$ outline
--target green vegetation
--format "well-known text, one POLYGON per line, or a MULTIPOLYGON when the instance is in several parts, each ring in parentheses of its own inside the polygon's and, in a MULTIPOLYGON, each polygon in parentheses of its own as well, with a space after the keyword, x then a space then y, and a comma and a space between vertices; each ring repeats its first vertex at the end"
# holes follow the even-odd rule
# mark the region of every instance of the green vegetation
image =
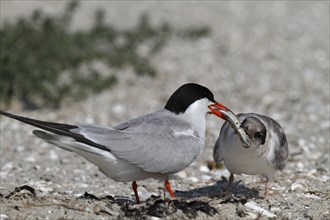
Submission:
POLYGON ((0 92, 1 104, 9 105, 13 98, 19 99, 25 108, 31 109, 43 106, 52 107, 59 107, 64 98, 79 99, 85 97, 89 94, 101 91, 113 85, 117 80, 114 72, 100 73, 95 66, 95 62, 101 62, 106 64, 113 70, 129 67, 133 68, 136 74, 142 75, 155 76, 157 72, 150 62, 150 57, 159 51, 166 43, 171 35, 175 34, 180 37, 195 39, 209 34, 209 29, 205 27, 195 27, 182 30, 174 30, 169 24, 164 23, 157 27, 151 26, 148 15, 142 15, 135 28, 124 30, 119 30, 104 23, 104 12, 100 10, 95 13, 94 25, 89 30, 73 32, 69 30, 72 18, 78 6, 78 1, 72 1, 60 16, 48 16, 37 10, 29 18, 21 19, 13 24, 4 24, 0 31, 0 92), (147 42, 152 48, 147 56, 142 56, 137 53, 138 46, 147 42), (84 69, 87 74, 82 74, 82 69, 84 69))

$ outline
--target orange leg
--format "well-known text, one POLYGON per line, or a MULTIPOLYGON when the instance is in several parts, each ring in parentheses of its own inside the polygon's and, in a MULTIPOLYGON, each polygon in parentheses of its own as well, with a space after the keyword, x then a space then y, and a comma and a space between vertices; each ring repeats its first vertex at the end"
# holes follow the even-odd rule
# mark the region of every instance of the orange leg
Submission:
POLYGON ((234 180, 234 175, 232 172, 229 177, 227 186, 226 191, 226 195, 230 197, 231 199, 232 195, 232 190, 231 190, 234 180))
POLYGON ((265 199, 267 199, 269 194, 270 182, 267 178, 265 185, 265 199))
POLYGON ((165 186, 167 190, 172 198, 175 198, 175 196, 171 188, 170 184, 168 180, 165 181, 165 186))
POLYGON ((140 202, 137 190, 137 185, 136 181, 133 181, 132 184, 132 188, 136 199, 136 203, 139 204, 140 204, 140 202))
POLYGON ((235 174, 231 173, 229 178, 227 187, 227 191, 230 190, 231 187, 234 181, 234 175, 235 174))

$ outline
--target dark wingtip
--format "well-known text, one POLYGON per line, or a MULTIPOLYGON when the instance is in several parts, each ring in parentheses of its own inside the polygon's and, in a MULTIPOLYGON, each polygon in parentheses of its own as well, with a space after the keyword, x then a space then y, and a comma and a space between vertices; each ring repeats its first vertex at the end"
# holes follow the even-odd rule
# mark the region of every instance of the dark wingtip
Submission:
MULTIPOLYGON (((73 138, 79 142, 87 144, 98 148, 103 150, 110 151, 109 149, 88 139, 81 135, 70 131, 71 129, 78 128, 77 126, 68 124, 56 123, 38 120, 20 116, 8 113, 1 110, 0 109, 0 114, 14 119, 22 122, 39 128, 53 133, 55 134, 67 136, 73 138)), ((48 132, 44 132, 39 130, 35 130, 34 129, 33 134, 43 139, 51 139, 53 138, 46 133, 48 132)))
POLYGON ((40 138, 44 137, 45 132, 40 130, 33 130, 33 132, 32 133, 38 137, 40 138))
POLYGON ((0 110, 0 114, 5 116, 10 117, 13 115, 4 111, 0 110))
POLYGON ((44 131, 40 130, 33 130, 33 132, 32 133, 39 138, 43 139, 47 141, 57 140, 56 139, 53 135, 52 135, 44 131))
POLYGON ((14 119, 21 121, 23 121, 21 120, 25 118, 14 114, 13 114, 0 110, 0 115, 1 115, 14 119))

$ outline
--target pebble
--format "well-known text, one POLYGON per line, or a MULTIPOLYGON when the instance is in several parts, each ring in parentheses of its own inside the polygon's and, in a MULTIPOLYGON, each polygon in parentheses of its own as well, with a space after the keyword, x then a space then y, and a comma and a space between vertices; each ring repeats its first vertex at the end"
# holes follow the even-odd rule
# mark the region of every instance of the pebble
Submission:
POLYGON ((199 179, 195 177, 189 177, 188 179, 191 181, 195 183, 199 181, 199 179))
POLYGON ((48 193, 54 190, 53 188, 49 187, 39 186, 38 189, 44 193, 48 193))
POLYGON ((291 190, 294 191, 300 190, 301 191, 305 191, 309 188, 306 186, 306 184, 299 182, 294 182, 291 186, 291 190))
POLYGON ((206 180, 206 181, 211 180, 211 176, 207 175, 201 175, 201 179, 206 180))
POLYGON ((188 178, 187 177, 187 172, 186 171, 182 171, 178 173, 175 175, 181 178, 184 179, 188 178))
POLYGON ((77 193, 73 195, 75 196, 74 197, 78 198, 84 195, 82 194, 84 193, 77 193))
POLYGON ((328 182, 330 180, 330 176, 328 175, 324 175, 320 177, 320 181, 324 182, 328 182))
POLYGON ((13 168, 14 167, 13 162, 9 162, 5 164, 1 167, 3 170, 9 170, 13 168))
POLYGON ((64 192, 68 195, 74 194, 73 193, 73 191, 71 190, 65 190, 64 192))
POLYGON ((320 197, 312 194, 303 194, 304 197, 314 199, 322 199, 320 197))
POLYGON ((296 165, 299 170, 304 170, 305 167, 303 163, 301 162, 297 162, 296 165))
POLYGON ((6 177, 8 174, 8 172, 5 172, 1 171, 0 174, 0 179, 6 178, 6 177))
POLYGON ((52 160, 58 160, 59 158, 57 154, 54 150, 50 150, 49 153, 49 158, 52 160))
POLYGON ((300 147, 304 146, 306 142, 303 138, 299 138, 298 140, 298 144, 300 147))
POLYGON ((261 207, 257 204, 253 202, 248 202, 244 204, 246 205, 245 206, 251 209, 252 209, 257 212, 260 213, 265 216, 269 218, 275 218, 276 216, 276 215, 261 207))
POLYGON ((15 149, 18 151, 16 152, 21 152, 25 150, 25 147, 21 145, 19 147, 18 145, 15 149))
POLYGON ((115 105, 114 105, 112 109, 113 113, 118 114, 116 115, 121 115, 125 113, 126 111, 126 107, 122 104, 117 104, 115 105))
POLYGON ((0 220, 5 220, 9 219, 9 216, 5 214, 0 214, 0 220))
POLYGON ((227 169, 219 169, 221 170, 216 170, 214 173, 215 176, 218 177, 224 176, 225 177, 229 177, 230 173, 227 169))
POLYGON ((209 168, 207 166, 204 165, 200 166, 199 171, 200 169, 200 171, 205 173, 210 172, 209 168))
POLYGON ((79 183, 75 186, 78 188, 87 188, 89 185, 85 183, 79 183))
POLYGON ((312 177, 310 176, 314 176, 317 172, 317 169, 313 169, 309 171, 306 175, 312 177))
POLYGON ((28 162, 35 163, 36 161, 35 157, 31 155, 31 156, 25 158, 24 161, 28 162))

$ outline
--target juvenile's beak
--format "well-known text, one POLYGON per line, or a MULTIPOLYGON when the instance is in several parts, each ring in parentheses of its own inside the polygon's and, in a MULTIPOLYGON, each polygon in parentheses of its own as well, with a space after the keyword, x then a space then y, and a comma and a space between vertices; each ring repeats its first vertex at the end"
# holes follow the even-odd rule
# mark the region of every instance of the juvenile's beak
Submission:
POLYGON ((212 104, 207 107, 210 109, 210 114, 213 114, 225 120, 227 120, 229 115, 234 115, 234 113, 229 109, 220 103, 218 101, 216 104, 212 104))

